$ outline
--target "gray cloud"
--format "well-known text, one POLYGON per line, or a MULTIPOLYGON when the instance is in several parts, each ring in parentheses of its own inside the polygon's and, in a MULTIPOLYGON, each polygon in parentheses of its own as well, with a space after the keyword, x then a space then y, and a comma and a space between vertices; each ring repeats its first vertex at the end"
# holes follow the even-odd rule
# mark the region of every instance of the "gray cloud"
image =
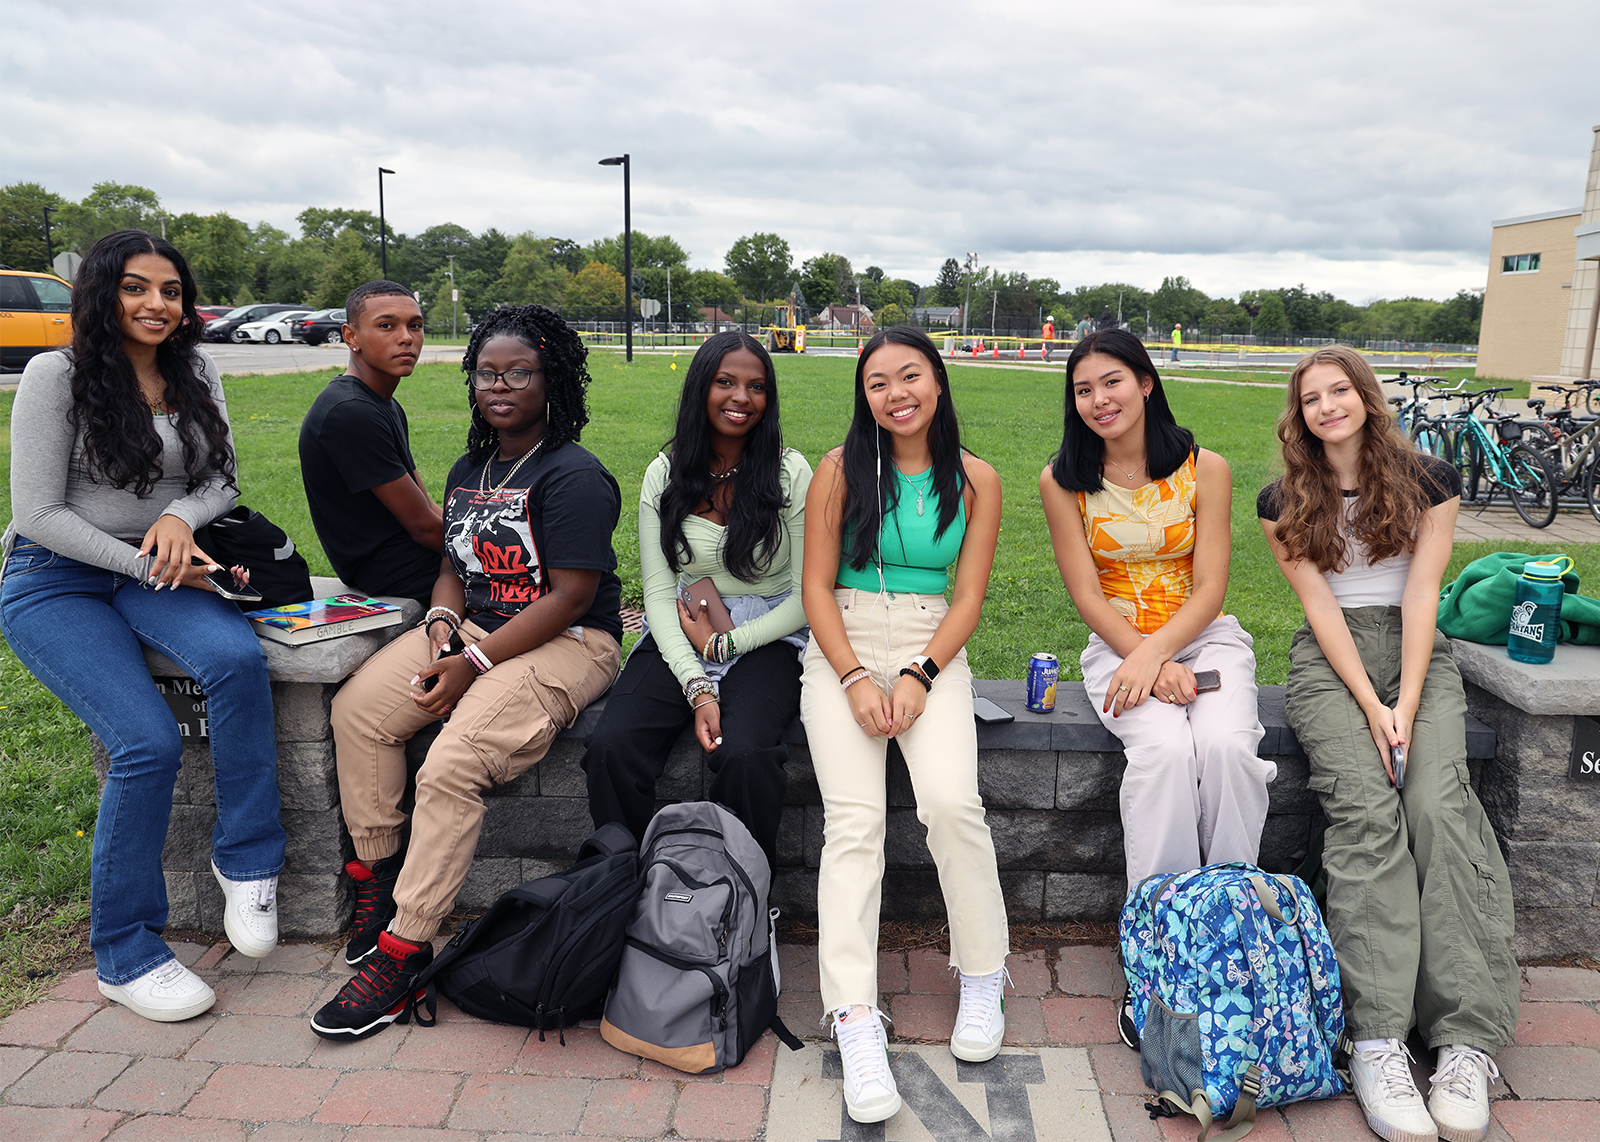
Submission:
POLYGON ((1578 204, 1600 96, 1594 63, 1600 11, 1592 2, 1347 4, 863 4, 774 9, 732 4, 260 4, 56 4, 3 0, 0 169, 78 198, 101 178, 151 186, 171 210, 225 211, 289 229, 305 205, 375 206, 375 166, 394 167, 387 198, 391 223, 409 233, 443 221, 586 238, 620 229, 618 176, 594 160, 625 149, 634 155, 634 225, 675 235, 702 265, 716 265, 736 237, 760 228, 784 234, 801 257, 830 249, 926 282, 945 257, 976 248, 988 263, 1074 283, 1124 275, 1146 285, 1180 272, 1214 293, 1298 280, 1354 295, 1443 294, 1482 282, 1491 219, 1578 204))

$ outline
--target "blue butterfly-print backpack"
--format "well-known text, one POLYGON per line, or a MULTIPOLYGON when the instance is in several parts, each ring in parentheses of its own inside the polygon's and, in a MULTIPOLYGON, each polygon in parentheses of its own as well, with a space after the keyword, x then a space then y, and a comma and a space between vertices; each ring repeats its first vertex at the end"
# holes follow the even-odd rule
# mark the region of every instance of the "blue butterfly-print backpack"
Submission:
POLYGON ((1346 1089, 1335 1065, 1344 1035, 1339 969, 1331 942, 1310 888, 1296 877, 1269 874, 1250 864, 1232 863, 1149 877, 1130 889, 1119 923, 1120 943, 1140 1045, 1142 1077, 1163 1101, 1200 1119, 1203 1142, 1215 1123, 1222 1131, 1213 1142, 1229 1142, 1249 1132, 1258 1108, 1334 1096, 1346 1089))

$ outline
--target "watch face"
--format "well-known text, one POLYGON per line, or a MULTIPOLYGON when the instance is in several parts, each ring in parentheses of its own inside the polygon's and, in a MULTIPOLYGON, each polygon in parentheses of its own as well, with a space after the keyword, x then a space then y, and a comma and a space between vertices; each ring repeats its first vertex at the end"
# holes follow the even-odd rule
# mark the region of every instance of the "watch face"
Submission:
POLYGON ((924 655, 918 657, 914 660, 921 669, 927 678, 931 681, 937 676, 939 669, 933 662, 930 657, 924 655))

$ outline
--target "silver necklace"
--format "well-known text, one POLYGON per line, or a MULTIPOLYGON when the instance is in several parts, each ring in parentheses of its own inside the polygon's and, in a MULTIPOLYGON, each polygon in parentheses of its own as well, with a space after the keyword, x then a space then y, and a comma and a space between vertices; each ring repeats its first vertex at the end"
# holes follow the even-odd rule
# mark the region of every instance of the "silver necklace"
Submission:
POLYGON ((486 460, 480 475, 480 494, 488 495, 497 494, 506 488, 525 461, 535 454, 543 444, 543 436, 534 446, 521 455, 504 478, 493 488, 489 487, 489 475, 490 465, 495 461, 493 456, 486 460))
POLYGON ((924 516, 925 507, 924 492, 931 484, 933 474, 931 468, 920 486, 896 466, 896 472, 915 490, 917 498, 915 511, 918 516, 924 516))
POLYGON ((1133 482, 1137 477, 1137 473, 1146 466, 1142 461, 1134 470, 1130 471, 1124 468, 1116 462, 1106 457, 1106 462, 1122 471, 1125 477, 1129 482, 1133 482))

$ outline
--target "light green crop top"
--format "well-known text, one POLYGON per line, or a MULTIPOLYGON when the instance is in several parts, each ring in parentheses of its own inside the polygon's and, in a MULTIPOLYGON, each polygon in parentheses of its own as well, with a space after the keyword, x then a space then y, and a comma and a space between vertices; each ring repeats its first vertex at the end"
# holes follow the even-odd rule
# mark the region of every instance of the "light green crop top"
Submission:
POLYGON ((639 517, 640 563, 646 614, 651 632, 664 659, 681 684, 702 673, 696 653, 682 630, 676 606, 678 583, 710 576, 724 598, 755 594, 770 598, 788 591, 793 593, 774 609, 735 628, 734 637, 739 651, 755 650, 805 626, 801 584, 805 500, 812 475, 811 465, 799 451, 784 449, 779 485, 789 504, 782 517, 778 548, 764 576, 751 583, 732 577, 721 561, 725 527, 691 514, 683 522, 684 533, 692 550, 692 561, 675 573, 661 550, 659 504, 669 476, 669 459, 662 453, 648 466, 642 482, 639 517))
POLYGON ((881 588, 892 593, 941 594, 948 588, 948 568, 957 560, 965 532, 966 521, 964 498, 950 527, 935 541, 939 515, 939 496, 932 486, 932 467, 911 478, 897 471, 900 486, 897 506, 884 519, 881 544, 882 580, 880 585, 878 564, 871 560, 859 571, 850 566, 850 551, 843 551, 835 581, 846 587, 877 592, 881 588), (922 510, 919 515, 919 490, 922 510))

